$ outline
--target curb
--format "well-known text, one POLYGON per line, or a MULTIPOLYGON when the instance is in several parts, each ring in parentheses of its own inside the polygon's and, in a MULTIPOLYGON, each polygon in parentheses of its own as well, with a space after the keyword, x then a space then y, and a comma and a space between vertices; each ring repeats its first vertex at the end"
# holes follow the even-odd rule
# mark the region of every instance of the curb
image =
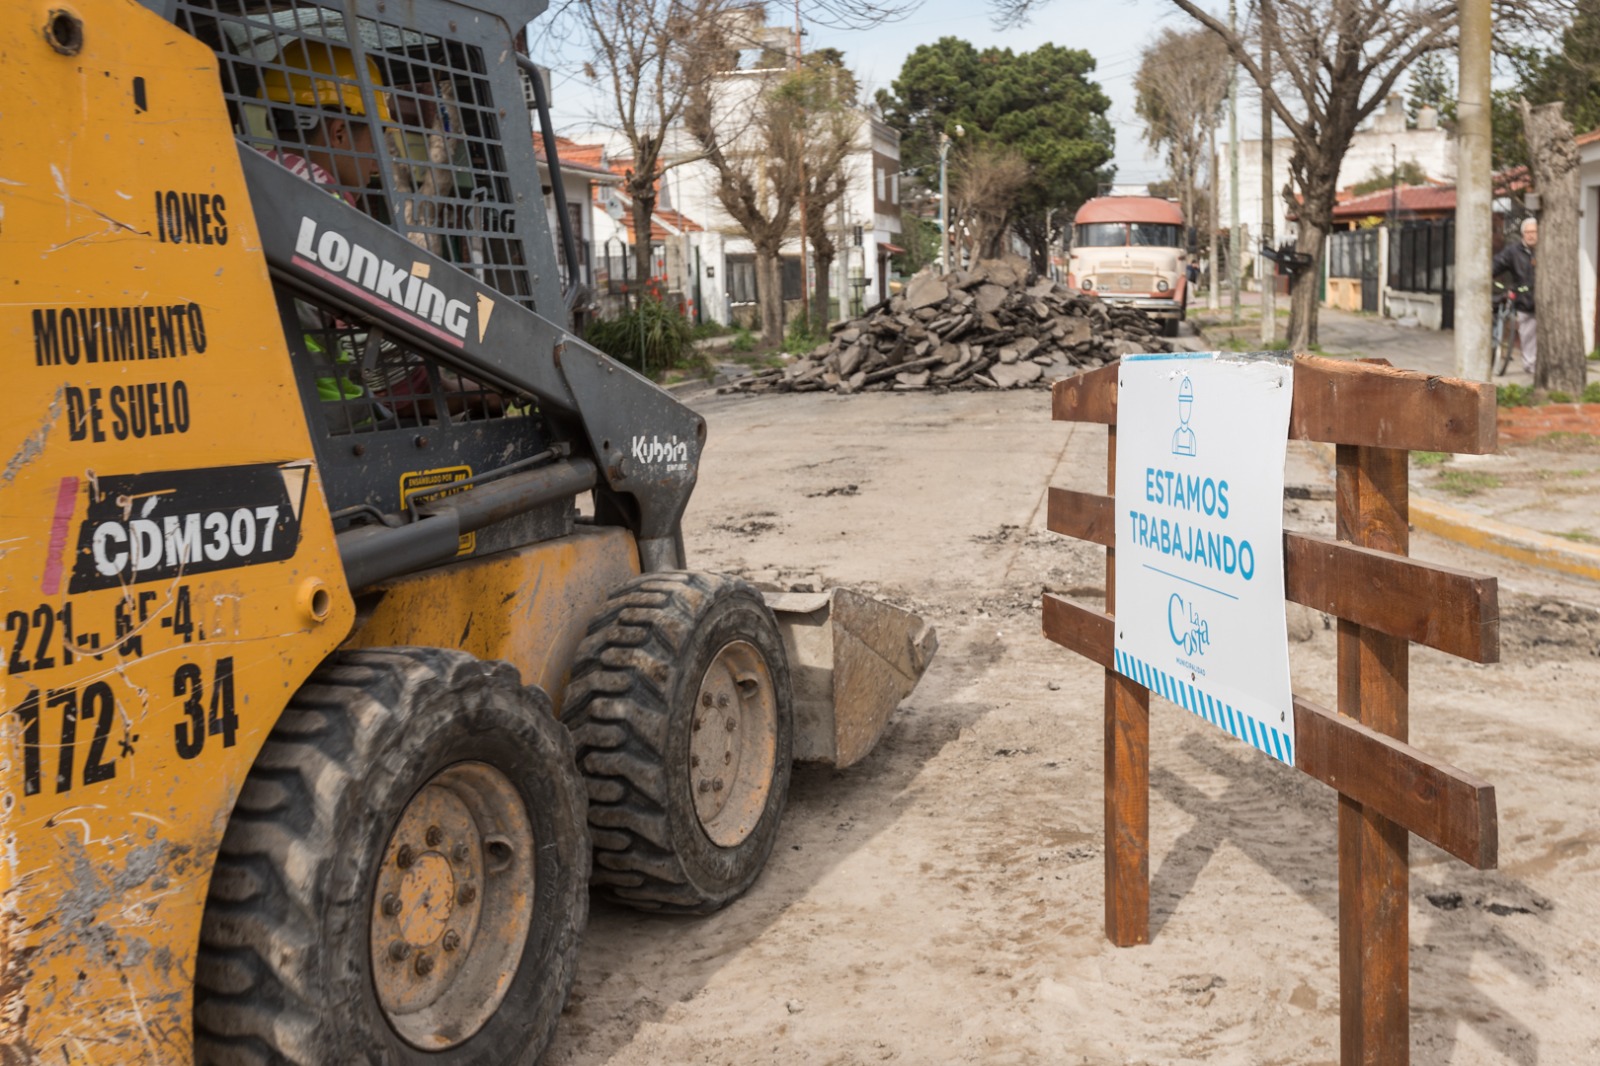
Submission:
POLYGON ((1429 499, 1412 496, 1410 503, 1410 522, 1413 527, 1466 546, 1539 568, 1600 582, 1600 548, 1583 545, 1507 523, 1429 499))
MULTIPOLYGON (((1591 547, 1508 523, 1408 492, 1408 520, 1411 527, 1467 547, 1550 572, 1561 573, 1600 583, 1600 547, 1591 547)), ((1316 443, 1315 451, 1330 468, 1333 464, 1334 450, 1332 445, 1316 443)))

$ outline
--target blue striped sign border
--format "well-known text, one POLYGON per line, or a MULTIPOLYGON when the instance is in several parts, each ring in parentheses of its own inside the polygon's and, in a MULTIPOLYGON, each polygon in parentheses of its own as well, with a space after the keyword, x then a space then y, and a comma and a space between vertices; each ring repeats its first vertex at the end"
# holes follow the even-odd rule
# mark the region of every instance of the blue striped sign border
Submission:
POLYGON ((1201 691, 1188 682, 1178 679, 1120 650, 1115 650, 1114 657, 1116 671, 1276 759, 1293 767, 1294 762, 1291 738, 1286 734, 1257 720, 1201 691))

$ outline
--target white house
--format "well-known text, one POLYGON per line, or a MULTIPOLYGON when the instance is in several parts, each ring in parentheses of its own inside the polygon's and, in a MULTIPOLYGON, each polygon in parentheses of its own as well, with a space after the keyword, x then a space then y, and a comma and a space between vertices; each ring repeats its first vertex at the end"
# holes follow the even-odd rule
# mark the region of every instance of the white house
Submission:
POLYGON ((1580 252, 1579 271, 1585 351, 1593 351, 1600 336, 1600 301, 1597 297, 1597 288, 1600 284, 1600 270, 1596 267, 1600 259, 1600 129, 1580 135, 1577 139, 1580 153, 1580 252))
MULTIPOLYGON (((1367 127, 1356 132, 1339 169, 1338 188, 1346 188, 1369 179, 1375 170, 1387 174, 1396 166, 1414 161, 1429 178, 1453 183, 1456 171, 1456 146, 1454 137, 1439 125, 1436 112, 1426 107, 1420 109, 1415 128, 1409 127, 1401 95, 1392 93, 1367 127)), ((1245 238, 1241 264, 1253 263, 1262 231, 1261 139, 1239 141, 1239 185, 1241 230, 1245 238)), ((1272 143, 1273 185, 1272 200, 1274 244, 1293 237, 1281 191, 1289 181, 1289 160, 1295 147, 1291 138, 1275 136, 1272 143)), ((1225 142, 1218 145, 1219 228, 1227 228, 1231 207, 1229 151, 1225 142)))
MULTIPOLYGON (((594 293, 596 285, 594 254, 595 232, 592 204, 597 197, 597 190, 615 187, 622 180, 603 165, 597 146, 580 145, 559 136, 556 140, 556 154, 562 177, 562 186, 576 251, 578 280, 594 293)), ((559 221, 550 168, 542 138, 535 135, 535 151, 550 231, 555 247, 564 291, 571 274, 560 233, 559 221)))

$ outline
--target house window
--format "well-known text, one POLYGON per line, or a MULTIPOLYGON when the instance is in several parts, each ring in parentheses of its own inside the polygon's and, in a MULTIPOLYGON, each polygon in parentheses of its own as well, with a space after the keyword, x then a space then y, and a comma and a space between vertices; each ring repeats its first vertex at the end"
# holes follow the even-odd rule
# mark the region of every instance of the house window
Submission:
POLYGON ((881 201, 887 199, 886 192, 886 171, 882 168, 875 168, 876 180, 876 191, 877 199, 881 201))
POLYGON ((890 176, 890 195, 889 200, 891 203, 898 204, 900 199, 899 184, 899 174, 896 172, 890 176))
POLYGON ((728 256, 726 263, 726 289, 732 303, 737 304, 755 303, 757 298, 756 285, 755 262, 753 256, 728 256))

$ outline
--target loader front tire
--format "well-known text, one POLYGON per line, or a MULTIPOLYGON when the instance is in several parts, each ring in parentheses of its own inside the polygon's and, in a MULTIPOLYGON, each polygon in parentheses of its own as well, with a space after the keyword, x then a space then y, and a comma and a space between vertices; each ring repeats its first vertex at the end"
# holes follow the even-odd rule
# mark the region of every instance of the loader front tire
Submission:
POLYGON ((793 749, 792 701, 787 662, 776 620, 756 589, 734 577, 686 572, 654 572, 635 578, 610 596, 579 647, 561 716, 577 741, 579 766, 589 784, 589 822, 594 843, 593 883, 620 902, 646 910, 705 913, 719 909, 746 891, 760 874, 773 848, 787 794, 793 749))
POLYGON ((198 1064, 502 1066, 533 1063, 549 1043, 573 981, 579 938, 587 916, 590 847, 571 741, 541 689, 523 687, 514 668, 447 649, 402 648, 342 652, 317 669, 280 717, 241 790, 214 869, 202 926, 195 980, 195 1045, 198 1064))

